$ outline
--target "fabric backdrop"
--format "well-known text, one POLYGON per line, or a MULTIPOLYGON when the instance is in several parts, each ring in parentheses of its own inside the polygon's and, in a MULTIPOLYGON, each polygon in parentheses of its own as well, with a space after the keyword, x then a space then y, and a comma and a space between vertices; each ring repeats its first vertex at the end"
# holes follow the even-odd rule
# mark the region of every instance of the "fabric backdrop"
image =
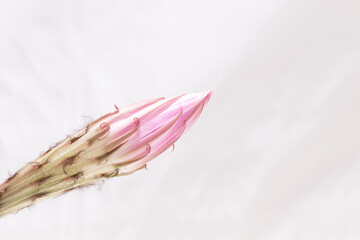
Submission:
POLYGON ((95 188, 72 192, 0 219, 0 239, 77 239, 227 239, 285 239, 360 239, 360 43, 360 2, 356 0, 308 0, 298 1, 276 0, 184 0, 180 1, 108 0, 99 1, 61 0, 0 0, 0 179, 4 180, 26 163, 35 159, 39 153, 90 121, 88 116, 95 118, 113 110, 113 103, 122 106, 144 99, 175 96, 184 93, 214 90, 212 99, 194 126, 178 141, 174 152, 167 151, 149 164, 149 171, 142 170, 129 176, 109 180, 99 190, 95 188))

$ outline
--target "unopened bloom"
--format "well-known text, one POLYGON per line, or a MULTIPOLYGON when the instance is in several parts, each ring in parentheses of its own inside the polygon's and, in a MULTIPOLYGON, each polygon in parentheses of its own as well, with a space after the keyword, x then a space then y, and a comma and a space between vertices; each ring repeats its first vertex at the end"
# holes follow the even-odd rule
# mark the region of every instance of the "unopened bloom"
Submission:
POLYGON ((176 140, 191 126, 198 117, 209 100, 211 92, 206 93, 186 94, 169 99, 162 98, 143 101, 120 109, 115 106, 116 110, 99 118, 72 136, 66 139, 17 172, 0 185, 0 217, 31 205, 38 201, 65 193, 77 188, 93 184, 102 179, 129 174, 145 167, 147 162, 160 154, 173 145, 176 140))

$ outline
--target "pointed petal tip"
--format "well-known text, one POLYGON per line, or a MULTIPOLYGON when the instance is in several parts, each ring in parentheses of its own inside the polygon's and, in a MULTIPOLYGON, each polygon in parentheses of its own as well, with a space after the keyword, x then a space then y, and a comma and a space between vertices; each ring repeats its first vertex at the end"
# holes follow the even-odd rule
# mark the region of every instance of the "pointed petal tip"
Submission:
POLYGON ((204 104, 205 106, 209 101, 213 93, 213 91, 211 90, 207 90, 209 91, 204 92, 205 96, 204 101, 205 99, 204 104))
POLYGON ((208 90, 204 92, 206 95, 206 96, 211 97, 213 93, 213 90, 208 90))
POLYGON ((212 96, 213 92, 212 90, 208 90, 206 91, 197 93, 198 95, 204 98, 210 98, 212 96))
POLYGON ((196 93, 196 94, 200 100, 201 99, 203 101, 203 105, 206 106, 210 99, 213 93, 212 89, 207 91, 196 93))

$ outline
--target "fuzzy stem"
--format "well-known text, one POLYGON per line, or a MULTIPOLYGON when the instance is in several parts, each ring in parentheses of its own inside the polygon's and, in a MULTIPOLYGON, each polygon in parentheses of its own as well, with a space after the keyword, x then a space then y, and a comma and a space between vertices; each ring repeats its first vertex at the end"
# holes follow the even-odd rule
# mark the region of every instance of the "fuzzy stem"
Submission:
POLYGON ((89 129, 92 124, 81 130, 71 138, 68 138, 49 151, 45 153, 33 162, 27 165, 5 181, 0 187, 0 217, 16 212, 23 208, 30 206, 39 201, 68 192, 72 190, 86 185, 90 185, 102 179, 116 176, 124 174, 119 171, 120 165, 115 165, 110 162, 107 162, 107 158, 111 151, 101 146, 94 144, 96 140, 100 139, 109 129, 103 127, 104 125, 97 126, 89 129))

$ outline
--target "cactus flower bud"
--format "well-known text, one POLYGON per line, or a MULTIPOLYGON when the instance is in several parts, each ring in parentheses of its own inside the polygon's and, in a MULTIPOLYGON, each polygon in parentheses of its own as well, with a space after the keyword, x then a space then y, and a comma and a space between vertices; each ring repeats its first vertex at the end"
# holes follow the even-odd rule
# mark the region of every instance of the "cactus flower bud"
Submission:
POLYGON ((173 145, 179 138, 196 120, 209 100, 211 92, 206 93, 186 94, 169 99, 162 98, 143 101, 120 109, 115 106, 116 110, 101 117, 88 125, 72 136, 67 138, 18 171, 0 185, 0 217, 20 210, 42 200, 65 193, 77 188, 91 185, 102 179, 129 174, 145 167, 147 163, 173 145))

